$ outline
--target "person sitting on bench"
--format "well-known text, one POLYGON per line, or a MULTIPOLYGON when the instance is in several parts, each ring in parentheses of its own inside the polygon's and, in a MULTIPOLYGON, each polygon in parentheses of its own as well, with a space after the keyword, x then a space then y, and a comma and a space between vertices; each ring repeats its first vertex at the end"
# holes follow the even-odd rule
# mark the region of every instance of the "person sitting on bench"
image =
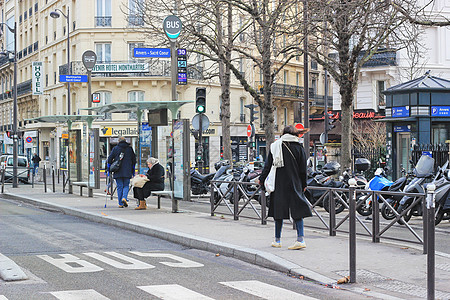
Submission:
POLYGON ((160 164, 158 159, 151 157, 147 160, 147 164, 149 169, 146 175, 141 174, 138 176, 146 176, 149 181, 145 183, 145 184, 142 188, 134 187, 133 190, 135 198, 139 200, 139 206, 134 209, 139 210, 144 210, 147 208, 145 199, 151 195, 151 191, 160 191, 164 190, 164 175, 165 171, 163 166, 160 164))

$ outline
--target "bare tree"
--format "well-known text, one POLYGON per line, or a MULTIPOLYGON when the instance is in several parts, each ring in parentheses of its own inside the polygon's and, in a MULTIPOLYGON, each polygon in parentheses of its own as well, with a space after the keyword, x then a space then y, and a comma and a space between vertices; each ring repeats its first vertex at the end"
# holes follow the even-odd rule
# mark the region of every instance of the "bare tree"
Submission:
POLYGON ((355 122, 353 125, 353 146, 356 147, 366 149, 371 149, 386 148, 386 127, 384 122, 375 122, 372 120, 364 120, 360 122, 355 122))
POLYGON ((327 70, 338 86, 341 99, 342 123, 342 149, 341 163, 345 169, 351 166, 351 157, 353 118, 353 105, 361 68, 374 54, 393 49, 397 50, 405 46, 403 33, 401 27, 405 21, 404 16, 400 13, 387 1, 355 1, 333 0, 328 1, 316 0, 308 0, 308 21, 309 35, 315 39, 316 43, 309 43, 308 54, 327 70))

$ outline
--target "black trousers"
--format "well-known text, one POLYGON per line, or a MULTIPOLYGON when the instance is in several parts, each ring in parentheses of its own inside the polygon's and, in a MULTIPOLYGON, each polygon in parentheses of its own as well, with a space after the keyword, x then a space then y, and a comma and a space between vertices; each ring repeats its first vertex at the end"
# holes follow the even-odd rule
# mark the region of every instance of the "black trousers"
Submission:
POLYGON ((152 191, 144 191, 144 188, 133 187, 134 197, 139 200, 144 200, 145 198, 150 196, 151 192, 152 191))

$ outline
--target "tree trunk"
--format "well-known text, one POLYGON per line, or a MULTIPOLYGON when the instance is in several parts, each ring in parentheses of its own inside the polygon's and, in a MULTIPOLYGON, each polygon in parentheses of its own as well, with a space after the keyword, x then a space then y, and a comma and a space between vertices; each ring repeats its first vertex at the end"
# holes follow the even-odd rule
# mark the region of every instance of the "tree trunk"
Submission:
MULTIPOLYGON (((342 98, 341 107, 341 123, 342 127, 341 142, 341 162, 342 170, 352 167, 352 158, 351 154, 352 146, 352 139, 353 117, 353 96, 352 87, 342 90, 341 91, 341 100, 342 98)), ((347 83, 351 86, 351 81, 347 83)))

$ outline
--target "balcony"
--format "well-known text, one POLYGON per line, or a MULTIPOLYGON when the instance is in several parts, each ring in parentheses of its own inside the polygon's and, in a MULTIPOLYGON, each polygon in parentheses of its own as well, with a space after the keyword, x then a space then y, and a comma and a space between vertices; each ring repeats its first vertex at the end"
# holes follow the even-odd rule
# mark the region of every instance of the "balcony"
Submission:
MULTIPOLYGON (((381 49, 371 57, 367 62, 363 64, 363 67, 370 67, 391 66, 395 66, 397 65, 396 56, 396 50, 390 49, 381 49)), ((332 53, 328 55, 330 56, 329 57, 335 60, 339 59, 337 53, 332 53)), ((365 51, 361 51, 361 53, 358 59, 359 61, 365 53, 365 51)))
POLYGON ((138 27, 140 26, 144 26, 144 20, 142 16, 134 15, 129 15, 128 18, 128 25, 133 27, 134 26, 138 27))
MULTIPOLYGON (((274 97, 278 97, 293 98, 301 100, 305 99, 304 98, 304 88, 299 86, 290 85, 274 83, 272 86, 272 94, 274 97)), ((324 106, 324 95, 316 94, 312 88, 309 88, 309 99, 313 105, 320 106, 324 106)), ((260 82, 256 82, 257 86, 257 90, 258 94, 263 94, 263 86, 260 82)), ((332 102, 332 96, 328 96, 328 102, 331 106, 332 102)))
POLYGON ((17 87, 17 95, 19 96, 31 93, 32 91, 32 81, 31 79, 24 82, 18 84, 17 87))
POLYGON ((112 17, 110 16, 96 16, 95 19, 95 26, 98 27, 111 27, 112 23, 112 17))

